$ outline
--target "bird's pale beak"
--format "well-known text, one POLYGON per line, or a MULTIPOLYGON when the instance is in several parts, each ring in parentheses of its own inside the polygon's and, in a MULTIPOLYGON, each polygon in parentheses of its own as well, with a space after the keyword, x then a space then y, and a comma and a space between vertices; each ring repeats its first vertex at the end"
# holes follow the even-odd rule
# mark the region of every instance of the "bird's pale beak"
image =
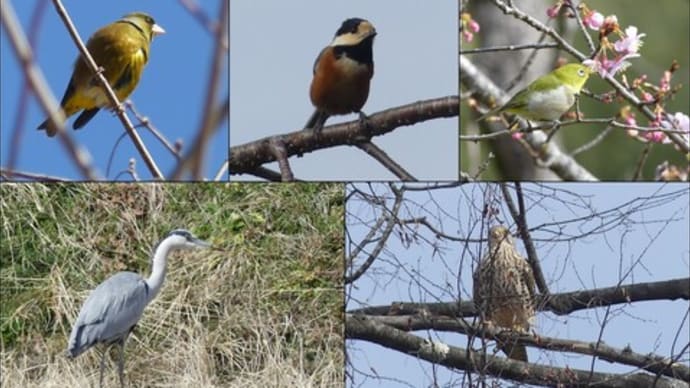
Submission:
POLYGON ((159 35, 165 34, 166 32, 162 27, 157 24, 154 23, 152 27, 152 32, 154 36, 159 35))
POLYGON ((193 244, 200 248, 211 248, 212 246, 212 244, 203 240, 197 238, 193 238, 191 241, 193 244))

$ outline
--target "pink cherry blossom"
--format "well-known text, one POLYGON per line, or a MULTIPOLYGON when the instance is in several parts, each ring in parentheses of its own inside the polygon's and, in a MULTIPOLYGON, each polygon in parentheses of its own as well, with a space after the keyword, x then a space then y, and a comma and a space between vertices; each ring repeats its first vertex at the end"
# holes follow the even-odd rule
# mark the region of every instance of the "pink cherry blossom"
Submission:
POLYGON ((593 30, 597 30, 603 25, 604 21, 604 16, 600 13, 595 11, 591 11, 585 15, 583 19, 583 23, 589 28, 593 30))
POLYGON ((631 53, 637 53, 643 42, 642 43, 641 38, 647 35, 643 33, 638 35, 637 32, 637 27, 633 26, 629 26, 625 31, 625 34, 623 38, 614 43, 614 49, 618 52, 625 55, 631 53))

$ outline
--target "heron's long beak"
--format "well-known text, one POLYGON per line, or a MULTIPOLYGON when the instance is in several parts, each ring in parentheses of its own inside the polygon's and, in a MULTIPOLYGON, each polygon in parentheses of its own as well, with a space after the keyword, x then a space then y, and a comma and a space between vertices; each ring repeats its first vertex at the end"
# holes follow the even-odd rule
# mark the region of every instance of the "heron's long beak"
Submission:
POLYGON ((197 238, 194 238, 192 241, 195 245, 201 248, 212 248, 212 244, 205 241, 201 240, 197 238))

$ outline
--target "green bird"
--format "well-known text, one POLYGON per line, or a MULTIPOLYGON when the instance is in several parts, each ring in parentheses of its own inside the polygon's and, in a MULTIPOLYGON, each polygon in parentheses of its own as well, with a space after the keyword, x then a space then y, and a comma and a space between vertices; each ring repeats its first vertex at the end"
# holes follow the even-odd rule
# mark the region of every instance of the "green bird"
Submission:
MULTIPOLYGON (((86 46, 97 65, 104 69, 103 74, 121 102, 126 99, 136 87, 149 57, 149 47, 154 36, 164 34, 165 30, 155 23, 154 19, 146 13, 135 12, 126 15, 115 22, 103 27, 94 33, 87 42, 86 46)), ((102 108, 111 105, 96 76, 92 73, 83 57, 79 55, 75 63, 72 75, 60 104, 66 118, 80 111, 82 111, 73 124, 73 129, 81 129, 102 108)), ((46 119, 37 129, 45 129, 49 137, 55 136, 57 130, 46 119)))
POLYGON ((575 97, 581 90, 592 72, 590 67, 577 63, 571 63, 558 68, 534 81, 525 88, 517 93, 504 105, 488 112, 477 119, 479 121, 489 116, 504 112, 515 114, 529 120, 538 121, 556 121, 571 108, 575 101, 575 97))

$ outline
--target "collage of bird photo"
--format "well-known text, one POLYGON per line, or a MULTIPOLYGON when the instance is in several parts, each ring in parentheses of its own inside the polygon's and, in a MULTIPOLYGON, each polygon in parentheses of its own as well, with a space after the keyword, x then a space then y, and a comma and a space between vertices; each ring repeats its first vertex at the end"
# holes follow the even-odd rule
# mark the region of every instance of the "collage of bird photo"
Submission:
POLYGON ((199 0, 88 2, 72 0, 0 0, 0 388, 126 387, 259 388, 690 387, 690 2, 679 0, 644 2, 585 0, 354 0, 346 2, 315 0, 199 0))

